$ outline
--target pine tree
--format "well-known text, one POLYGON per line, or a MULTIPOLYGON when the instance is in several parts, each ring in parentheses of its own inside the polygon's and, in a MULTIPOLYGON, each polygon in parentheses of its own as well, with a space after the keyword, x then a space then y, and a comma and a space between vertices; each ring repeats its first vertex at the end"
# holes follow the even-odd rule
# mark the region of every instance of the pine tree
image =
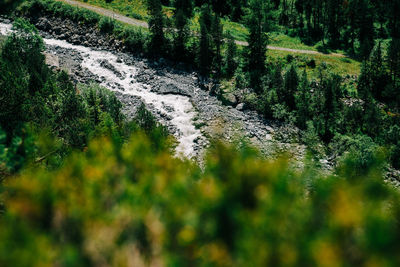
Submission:
POLYGON ((284 102, 285 95, 284 90, 284 80, 282 74, 282 65, 278 63, 275 68, 274 72, 273 73, 272 80, 271 84, 273 89, 276 90, 277 96, 280 103, 284 102))
POLYGON ((262 78, 265 74, 266 67, 265 66, 266 55, 268 39, 266 34, 268 31, 268 27, 266 19, 266 14, 268 6, 265 1, 261 0, 251 0, 250 3, 249 13, 246 18, 246 25, 249 31, 247 39, 249 45, 246 49, 246 65, 249 76, 250 86, 254 89, 256 93, 262 93, 262 89, 261 82, 262 78))
POLYGON ((306 70, 304 70, 300 83, 298 93, 297 93, 295 98, 297 111, 297 124, 301 129, 305 129, 307 121, 310 120, 310 105, 311 97, 310 92, 309 83, 307 75, 306 70))
POLYGON ((340 35, 340 31, 342 26, 342 20, 343 14, 342 16, 341 2, 343 1, 337 0, 328 0, 327 3, 327 24, 328 24, 327 28, 328 36, 330 44, 334 47, 337 47, 339 44, 340 35))
POLYGON ((199 67, 202 74, 205 75, 209 74, 212 64, 213 55, 212 42, 212 37, 210 33, 212 21, 211 11, 208 5, 203 5, 201 10, 200 23, 200 44, 198 57, 199 67))
POLYGON ((193 15, 193 8, 194 8, 193 4, 193 0, 175 0, 173 5, 175 9, 175 14, 178 10, 182 11, 184 16, 188 18, 191 18, 193 15))
POLYGON ((228 10, 228 8, 227 1, 225 0, 212 0, 214 1, 210 1, 212 6, 213 11, 220 16, 226 15, 228 10))
POLYGON ((230 33, 228 33, 227 42, 227 46, 225 54, 225 67, 224 72, 226 77, 232 77, 237 67, 237 58, 236 60, 237 52, 237 47, 235 43, 235 41, 233 37, 230 33))
POLYGON ((347 3, 344 13, 346 22, 345 32, 344 35, 344 39, 350 40, 346 44, 345 42, 345 47, 349 49, 349 53, 352 55, 355 55, 355 43, 357 35, 357 16, 356 11, 358 3, 357 4, 358 0, 349 0, 347 3))
POLYGON ((220 18, 218 14, 214 14, 211 27, 211 32, 213 44, 214 51, 213 56, 213 68, 215 72, 216 76, 216 78, 219 78, 221 74, 222 62, 221 48, 223 41, 223 27, 221 23, 220 18))
POLYGON ((229 0, 230 12, 230 17, 232 21, 240 21, 244 13, 243 9, 246 8, 247 4, 247 1, 243 0, 229 0))
POLYGON ((179 9, 175 11, 174 18, 174 22, 176 30, 176 34, 174 40, 174 44, 175 58, 178 60, 183 60, 186 58, 187 54, 186 44, 189 37, 190 33, 188 25, 188 19, 185 15, 183 11, 184 10, 179 10, 179 9))
POLYGON ((190 31, 188 25, 190 19, 193 15, 193 0, 175 0, 174 5, 175 9, 173 19, 174 19, 174 23, 176 30, 176 35, 174 39, 174 44, 175 58, 178 60, 185 60, 187 56, 188 52, 187 51, 186 44, 190 35, 190 31))
POLYGON ((387 76, 383 59, 381 46, 381 42, 378 43, 378 44, 371 53, 369 60, 370 73, 371 73, 372 88, 371 92, 373 96, 377 99, 382 99, 382 92, 387 85, 388 80, 389 82, 389 77, 387 77, 387 76))
POLYGON ((372 8, 367 0, 359 0, 357 13, 358 21, 358 38, 360 45, 359 54, 362 59, 367 59, 369 56, 374 46, 374 21, 373 12, 372 8))
POLYGON ((322 131, 322 137, 323 141, 328 142, 332 139, 336 131, 339 107, 339 102, 341 87, 340 89, 341 83, 341 77, 337 75, 332 75, 332 76, 321 81, 323 89, 324 98, 323 109, 322 108, 323 114, 323 123, 324 123, 322 131))
POLYGON ((392 39, 389 45, 388 52, 388 61, 389 61, 391 77, 394 84, 397 84, 400 80, 400 38, 392 38, 392 39))
POLYGON ((285 75, 284 82, 284 101, 290 110, 293 110, 295 107, 295 93, 296 93, 299 81, 296 69, 295 69, 294 65, 292 65, 285 75))
POLYGON ((360 74, 357 86, 357 90, 358 96, 362 99, 366 99, 370 97, 372 93, 372 87, 371 89, 372 82, 370 69, 369 65, 371 64, 367 61, 364 61, 361 68, 361 74, 360 74))
POLYGON ((386 99, 392 104, 398 108, 400 108, 400 38, 392 38, 391 42, 388 49, 388 59, 390 70, 391 80, 391 84, 386 87, 384 94, 386 99))
POLYGON ((162 9, 161 0, 147 0, 148 12, 150 16, 149 22, 149 27, 151 35, 151 40, 149 46, 149 50, 154 53, 161 53, 161 54, 165 52, 165 48, 164 25, 164 17, 162 9))
POLYGON ((381 128, 381 113, 378 106, 377 107, 376 101, 372 98, 371 94, 364 99, 363 100, 363 111, 364 111, 362 124, 363 126, 363 132, 369 136, 374 137, 378 136, 380 132, 381 128))

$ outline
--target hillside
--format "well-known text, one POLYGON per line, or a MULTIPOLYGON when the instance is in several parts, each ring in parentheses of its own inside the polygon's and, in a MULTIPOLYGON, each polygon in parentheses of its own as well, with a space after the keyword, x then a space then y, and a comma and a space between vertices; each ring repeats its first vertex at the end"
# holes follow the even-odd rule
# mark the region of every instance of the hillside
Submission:
POLYGON ((345 266, 399 266, 400 260, 397 252, 400 241, 400 20, 400 1, 390 0, 384 5, 368 0, 335 1, 287 0, 216 1, 186 0, 107 1, 43 0, 0 1, 0 240, 0 266, 345 266))

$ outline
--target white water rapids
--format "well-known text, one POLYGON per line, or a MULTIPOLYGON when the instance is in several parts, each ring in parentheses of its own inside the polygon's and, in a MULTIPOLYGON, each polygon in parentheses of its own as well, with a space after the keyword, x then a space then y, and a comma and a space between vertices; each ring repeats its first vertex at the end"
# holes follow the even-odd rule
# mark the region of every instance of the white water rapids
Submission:
MULTIPOLYGON (((151 92, 149 86, 138 82, 134 79, 137 72, 137 68, 128 65, 122 62, 117 60, 117 56, 110 52, 104 51, 97 51, 84 46, 74 45, 62 40, 50 39, 43 39, 45 43, 50 46, 55 46, 76 51, 80 53, 83 59, 81 66, 102 79, 103 81, 101 85, 113 91, 117 91, 123 94, 138 96, 147 104, 153 105, 156 110, 163 114, 166 114, 172 118, 171 124, 175 126, 178 131, 176 135, 179 143, 176 149, 176 153, 180 156, 184 156, 188 158, 195 156, 194 146, 194 142, 201 134, 199 130, 194 127, 193 120, 196 114, 193 106, 188 97, 179 95, 163 95, 151 92), (105 60, 114 67, 122 75, 118 75, 107 68, 100 66, 105 60)), ((12 25, 8 24, 0 23, 0 34, 5 35, 11 32, 12 25)))

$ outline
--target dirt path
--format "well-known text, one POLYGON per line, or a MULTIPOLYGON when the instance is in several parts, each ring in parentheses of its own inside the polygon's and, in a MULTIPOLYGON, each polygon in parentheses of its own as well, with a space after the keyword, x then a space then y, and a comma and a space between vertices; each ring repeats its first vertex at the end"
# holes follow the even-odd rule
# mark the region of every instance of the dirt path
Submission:
MULTIPOLYGON (((316 51, 310 50, 303 50, 280 47, 272 46, 267 46, 268 49, 273 50, 284 51, 294 53, 309 54, 316 55, 320 55, 338 57, 346 57, 345 55, 337 53, 324 53, 316 51)), ((244 46, 248 46, 248 43, 243 41, 236 41, 234 42, 238 45, 244 46)))
POLYGON ((148 26, 147 22, 146 22, 131 18, 125 16, 107 9, 95 6, 85 3, 79 1, 71 0, 55 0, 58 1, 64 2, 73 6, 76 6, 90 10, 102 15, 109 17, 122 22, 128 24, 141 27, 148 28, 148 26))
MULTIPOLYGON (((90 10, 102 15, 109 17, 124 23, 136 26, 147 28, 149 27, 147 22, 127 17, 116 12, 111 11, 111 10, 100 7, 94 6, 89 4, 74 0, 55 0, 58 1, 65 2, 65 3, 90 10)), ((284 51, 294 53, 320 55, 339 57, 346 57, 342 54, 334 53, 325 54, 317 51, 307 50, 303 50, 286 48, 282 47, 268 46, 268 49, 273 50, 284 51)), ((247 46, 249 43, 242 41, 235 41, 236 45, 247 46)))

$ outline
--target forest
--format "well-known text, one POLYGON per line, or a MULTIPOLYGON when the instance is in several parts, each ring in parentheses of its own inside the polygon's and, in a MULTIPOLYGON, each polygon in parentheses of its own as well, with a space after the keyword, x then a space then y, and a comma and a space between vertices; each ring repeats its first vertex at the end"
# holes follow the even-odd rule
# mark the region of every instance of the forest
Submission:
POLYGON ((400 266, 400 191, 387 177, 400 181, 400 1, 342 0, 231 0, 227 1, 177 0, 83 0, 79 2, 112 10, 148 26, 140 27, 62 1, 44 0, 9 1, 0 0, 0 28, 9 21, 13 29, 5 34, 0 30, 0 240, 0 266, 289 266, 400 266), (67 20, 90 29, 97 29, 96 33, 120 44, 120 50, 109 50, 114 54, 125 53, 133 58, 144 58, 151 63, 166 59, 169 67, 196 73, 202 90, 209 90, 209 96, 239 112, 252 111, 263 120, 281 126, 275 130, 296 129, 292 143, 300 143, 306 151, 300 167, 295 167, 290 151, 280 152, 274 157, 267 157, 244 136, 233 142, 210 137, 210 145, 205 147, 201 158, 185 158, 176 155, 175 151, 181 139, 160 121, 152 106, 144 102, 136 107, 134 117, 125 113, 127 104, 100 79, 89 83, 77 82, 74 72, 50 67, 47 61, 49 47, 43 29, 35 25, 43 17, 67 20))

